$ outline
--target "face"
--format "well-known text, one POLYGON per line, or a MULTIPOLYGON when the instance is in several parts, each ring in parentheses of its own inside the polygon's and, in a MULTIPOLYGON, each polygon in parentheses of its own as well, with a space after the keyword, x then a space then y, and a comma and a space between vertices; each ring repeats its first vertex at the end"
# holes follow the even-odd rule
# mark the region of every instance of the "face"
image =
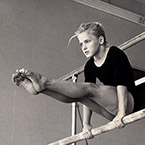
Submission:
POLYGON ((81 33, 76 37, 78 37, 79 43, 82 49, 82 51, 87 58, 93 57, 94 56, 98 53, 99 49, 100 44, 99 46, 99 40, 92 34, 86 31, 81 33))

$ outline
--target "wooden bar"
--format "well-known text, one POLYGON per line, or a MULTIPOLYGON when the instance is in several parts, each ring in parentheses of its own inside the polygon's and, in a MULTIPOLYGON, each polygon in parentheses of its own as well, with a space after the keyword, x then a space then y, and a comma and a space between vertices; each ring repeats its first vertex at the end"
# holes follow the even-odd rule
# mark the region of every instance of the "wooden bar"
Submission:
MULTIPOLYGON (((86 139, 87 134, 85 134, 81 132, 82 133, 79 133, 73 136, 68 137, 58 141, 48 144, 49 145, 65 145, 76 142, 86 139)), ((145 118, 145 109, 141 110, 137 112, 136 112, 124 117, 123 120, 124 124, 126 125, 132 123, 141 119, 145 118)), ((94 136, 107 132, 111 131, 115 129, 116 129, 116 127, 113 121, 111 122, 110 122, 107 124, 97 128, 92 129, 91 134, 92 132, 93 137, 94 136)))

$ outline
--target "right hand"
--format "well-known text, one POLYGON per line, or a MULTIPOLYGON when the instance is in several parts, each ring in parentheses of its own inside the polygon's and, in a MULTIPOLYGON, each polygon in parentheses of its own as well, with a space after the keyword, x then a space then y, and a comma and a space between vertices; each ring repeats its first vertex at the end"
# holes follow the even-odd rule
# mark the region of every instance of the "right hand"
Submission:
POLYGON ((87 124, 85 124, 83 128, 83 132, 82 130, 84 136, 85 136, 86 139, 91 139, 95 136, 93 136, 91 131, 93 127, 91 125, 87 124))

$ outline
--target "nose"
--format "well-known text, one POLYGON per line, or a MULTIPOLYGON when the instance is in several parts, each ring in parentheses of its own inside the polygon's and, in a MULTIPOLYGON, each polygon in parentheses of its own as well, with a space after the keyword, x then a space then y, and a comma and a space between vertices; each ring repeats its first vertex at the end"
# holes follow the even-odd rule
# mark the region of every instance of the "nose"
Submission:
POLYGON ((82 49, 83 50, 87 50, 87 48, 86 44, 83 44, 82 49))

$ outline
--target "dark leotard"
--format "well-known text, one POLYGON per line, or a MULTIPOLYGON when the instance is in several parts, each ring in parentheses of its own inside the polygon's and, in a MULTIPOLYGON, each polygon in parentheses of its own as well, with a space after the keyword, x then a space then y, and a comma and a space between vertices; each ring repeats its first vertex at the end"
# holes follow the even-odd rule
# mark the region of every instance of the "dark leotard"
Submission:
POLYGON ((109 50, 106 58, 105 61, 102 66, 98 67, 95 65, 94 60, 93 58, 90 58, 87 62, 85 66, 84 72, 85 78, 85 82, 97 83, 96 82, 96 78, 97 78, 105 85, 113 86, 117 87, 118 85, 122 85, 127 87, 128 90, 132 95, 135 99, 136 94, 135 89, 134 78, 133 74, 133 70, 125 53, 121 50, 115 46, 111 46, 109 50))

